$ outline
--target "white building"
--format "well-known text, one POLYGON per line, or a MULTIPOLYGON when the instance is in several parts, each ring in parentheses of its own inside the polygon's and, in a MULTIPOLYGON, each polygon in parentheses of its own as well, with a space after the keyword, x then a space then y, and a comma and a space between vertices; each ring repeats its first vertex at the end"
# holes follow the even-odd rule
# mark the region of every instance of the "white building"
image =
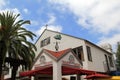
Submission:
POLYGON ((78 55, 80 60, 82 60, 83 64, 83 68, 86 69, 92 70, 100 72, 105 72, 109 70, 112 71, 116 70, 115 66, 112 52, 109 52, 96 45, 91 42, 87 40, 76 37, 61 33, 53 31, 47 29, 45 30, 44 31, 36 42, 35 44, 37 48, 36 57, 37 57, 39 53, 40 53, 42 49, 48 49, 53 51, 57 51, 55 49, 55 45, 56 39, 54 37, 59 34, 63 37, 62 38, 61 40, 58 40, 59 44, 59 51, 69 48, 72 48, 74 52, 78 55))
MULTIPOLYGON (((111 71, 115 71, 116 69, 114 61, 112 52, 110 52, 111 50, 112 49, 108 46, 110 50, 106 50, 98 46, 87 40, 72 36, 54 31, 53 31, 46 29, 44 31, 36 42, 35 44, 37 48, 36 54, 36 58, 34 64, 33 62, 33 67, 31 72, 28 73, 32 73, 35 77, 35 80, 42 80, 42 78, 45 80, 62 80, 61 76, 62 77, 64 77, 69 80, 80 80, 80 75, 76 75, 77 73, 77 71, 76 71, 74 76, 73 73, 74 73, 74 69, 78 68, 81 69, 89 70, 102 73, 107 73, 111 71), (70 74, 66 76, 62 75, 65 74, 66 74, 66 70, 68 70, 67 72, 71 73, 70 74), (59 37, 63 38, 60 40, 54 38, 61 38, 59 37), (40 70, 40 72, 36 72, 39 68, 40 70), (53 75, 44 75, 43 74, 51 74, 53 75), (38 75, 36 75, 34 73, 35 71, 38 75), (64 68, 67 66, 69 66, 68 68, 64 68), (42 74, 41 76, 39 74, 42 74), (69 72, 72 71, 73 71, 73 72, 69 72), (72 67, 74 68, 71 68, 72 67)), ((25 73, 24 73, 25 75, 27 74, 25 73)), ((81 79, 83 80, 83 78, 81 79)))
MULTIPOLYGON (((53 73, 53 77, 50 79, 57 80, 61 80, 62 74, 63 73, 59 73, 62 71, 62 68, 60 67, 64 66, 63 63, 64 59, 66 61, 68 61, 70 55, 74 56, 75 59, 75 62, 73 63, 79 64, 79 68, 84 68, 82 69, 90 70, 98 72, 105 73, 112 71, 115 71, 116 69, 114 61, 112 52, 109 51, 111 51, 111 47, 110 50, 106 50, 98 46, 87 40, 76 37, 61 33, 54 31, 50 31, 52 30, 45 29, 44 31, 36 42, 35 44, 37 48, 36 55, 36 59, 33 65, 33 70, 38 69, 35 67, 47 66, 48 64, 48 66, 52 65, 53 73), (60 53, 62 51, 69 49, 70 47, 70 51, 64 53, 66 56, 60 58, 60 59, 55 56, 55 55, 60 53), (58 38, 59 37, 61 36, 63 38, 60 40, 55 38, 56 34, 58 38), (51 56, 51 52, 55 53, 56 51, 56 54, 51 56), (46 61, 45 64, 43 64, 41 63, 45 61, 46 61), (76 54, 77 57, 75 57, 76 54), (56 46, 57 48, 54 47, 56 46), (57 43, 57 47, 56 45, 57 43)), ((39 77, 43 77, 44 75, 42 76, 37 76, 37 78, 39 77)), ((67 79, 70 79, 70 75, 69 78, 67 79)), ((49 78, 51 77, 50 75, 49 78)), ((40 79, 35 79, 38 80, 40 79)), ((74 65, 73 67, 75 67, 74 65)), ((44 79, 45 80, 45 77, 44 79)), ((47 77, 46 79, 47 80, 47 77)))

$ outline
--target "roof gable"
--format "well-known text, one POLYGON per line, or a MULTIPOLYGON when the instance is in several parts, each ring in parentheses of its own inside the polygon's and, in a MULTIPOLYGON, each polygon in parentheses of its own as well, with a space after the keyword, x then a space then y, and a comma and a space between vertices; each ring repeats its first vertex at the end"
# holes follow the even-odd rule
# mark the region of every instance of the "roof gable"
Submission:
POLYGON ((45 49, 44 49, 47 53, 48 54, 49 54, 56 58, 57 59, 58 59, 69 52, 70 52, 70 49, 67 49, 60 51, 57 52, 45 49))
POLYGON ((71 35, 65 34, 60 32, 47 29, 45 29, 40 36, 37 40, 36 39, 35 45, 41 37, 46 31, 59 34, 71 37, 77 39, 81 40, 85 40, 86 39, 76 37, 71 35))
POLYGON ((45 49, 44 48, 44 52, 48 55, 53 59, 56 61, 61 61, 59 60, 66 58, 64 57, 68 56, 68 54, 72 54, 82 67, 82 61, 80 61, 80 60, 76 54, 75 54, 71 48, 67 48, 69 49, 62 50, 57 52, 45 49))
POLYGON ((50 59, 55 59, 53 60, 58 61, 70 52, 74 55, 81 65, 82 63, 72 50, 73 49, 70 48, 63 50, 56 52, 57 51, 52 51, 47 49, 43 49, 36 58, 33 64, 33 66, 42 54, 43 53, 44 53, 49 56, 52 58, 50 59))
MULTIPOLYGON (((82 40, 89 43, 103 51, 109 54, 113 54, 112 53, 107 51, 95 44, 85 39, 73 36, 66 34, 55 31, 47 29, 45 29, 41 35, 36 42, 37 42, 44 33, 44 32, 49 31, 50 32, 57 33, 71 37, 77 39, 82 40)), ((35 44, 36 44, 36 43, 35 42, 35 44)))

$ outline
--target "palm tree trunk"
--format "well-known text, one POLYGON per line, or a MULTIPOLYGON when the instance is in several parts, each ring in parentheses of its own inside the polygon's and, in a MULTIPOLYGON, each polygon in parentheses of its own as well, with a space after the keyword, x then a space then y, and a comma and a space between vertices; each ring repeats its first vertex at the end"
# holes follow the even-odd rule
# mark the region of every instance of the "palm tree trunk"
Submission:
POLYGON ((3 44, 2 46, 3 42, 1 40, 0 43, 0 80, 1 80, 2 76, 2 67, 3 61, 2 56, 3 50, 2 48, 3 44))
POLYGON ((15 80, 17 71, 18 70, 18 66, 14 65, 12 71, 11 80, 15 80))

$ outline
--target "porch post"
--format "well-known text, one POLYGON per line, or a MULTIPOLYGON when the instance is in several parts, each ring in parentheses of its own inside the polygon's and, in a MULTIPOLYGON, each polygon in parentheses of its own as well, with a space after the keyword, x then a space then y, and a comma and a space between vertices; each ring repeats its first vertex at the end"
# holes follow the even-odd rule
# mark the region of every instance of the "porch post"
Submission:
POLYGON ((61 65, 59 62, 54 62, 53 65, 53 80, 62 80, 62 76, 61 65))
POLYGON ((31 80, 34 80, 34 77, 36 76, 31 76, 31 80))

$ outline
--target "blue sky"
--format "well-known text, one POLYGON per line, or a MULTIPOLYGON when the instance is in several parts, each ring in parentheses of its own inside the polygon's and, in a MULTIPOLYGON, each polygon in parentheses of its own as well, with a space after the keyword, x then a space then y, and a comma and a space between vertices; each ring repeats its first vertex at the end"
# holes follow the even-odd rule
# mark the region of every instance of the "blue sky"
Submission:
POLYGON ((119 40, 120 42, 120 0, 0 0, 0 12, 7 10, 10 10, 16 13, 20 13, 21 15, 20 19, 29 20, 31 21, 31 25, 26 25, 25 27, 29 30, 33 32, 37 35, 34 42, 35 42, 38 37, 40 36, 41 32, 45 29, 45 25, 48 24, 48 29, 49 29, 62 32, 63 33, 78 37, 89 40, 90 41, 96 44, 100 44, 109 43, 114 47, 119 40))

